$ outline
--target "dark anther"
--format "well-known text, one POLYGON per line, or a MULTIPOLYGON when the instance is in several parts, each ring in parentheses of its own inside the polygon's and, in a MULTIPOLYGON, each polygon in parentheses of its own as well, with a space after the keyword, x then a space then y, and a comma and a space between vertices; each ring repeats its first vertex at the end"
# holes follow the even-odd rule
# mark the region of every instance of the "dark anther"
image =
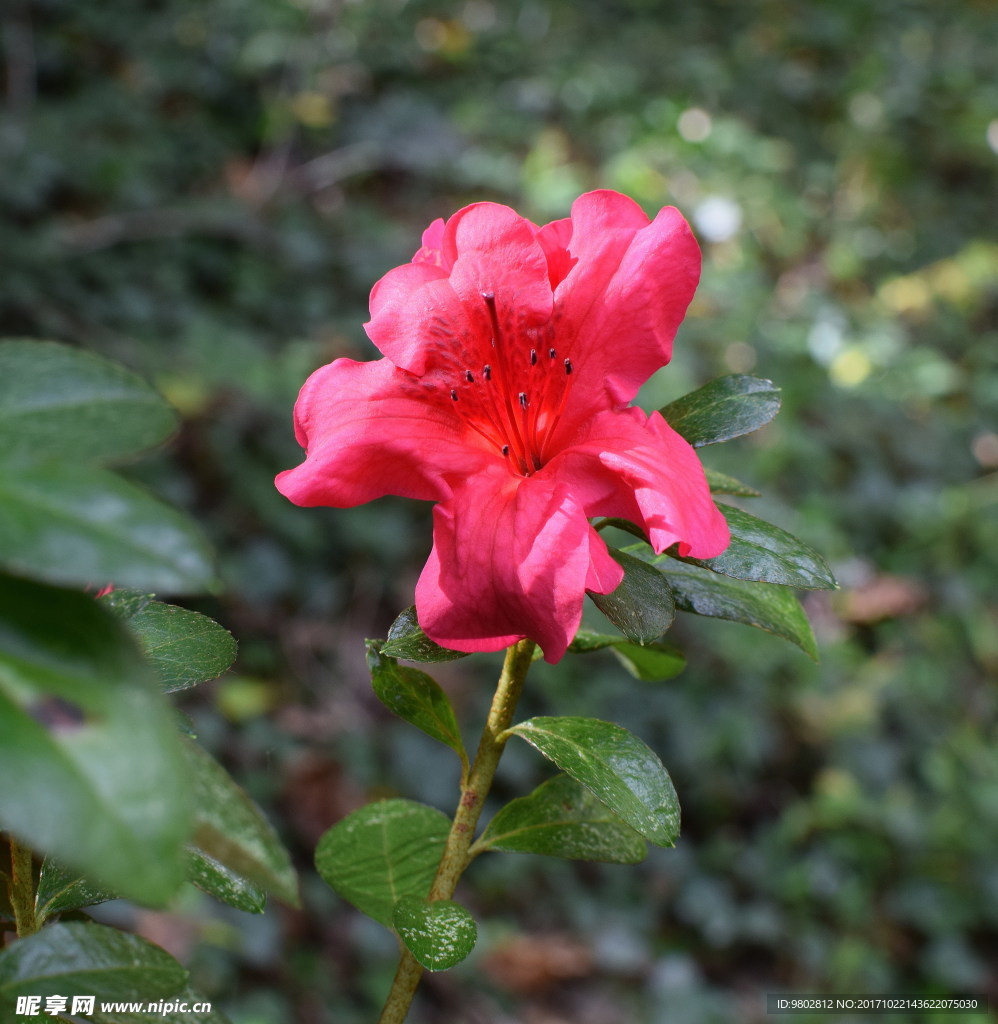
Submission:
POLYGON ((466 373, 466 378, 469 383, 474 383, 474 377, 472 372, 469 369, 466 373))
POLYGON ((528 402, 526 393, 521 392, 518 395, 519 402, 522 408, 525 409, 527 408, 528 402))
POLYGON ((504 457, 508 457, 509 453, 509 445, 502 445, 501 452, 504 457))
POLYGON ((490 364, 486 364, 483 369, 484 376, 487 381, 491 380, 491 375, 492 373, 490 364))
POLYGON ((458 400, 458 396, 456 390, 452 389, 450 392, 450 397, 451 395, 452 400, 456 401, 458 400))
POLYGON ((550 359, 554 359, 556 356, 556 352, 555 348, 551 347, 553 348, 549 348, 548 354, 550 359))
POLYGON ((483 298, 487 307, 492 330, 492 344, 494 348, 500 343, 501 333, 501 329, 499 323, 494 293, 483 293, 483 298))
POLYGON ((530 349, 530 362, 531 366, 536 365, 537 361, 537 355, 535 349, 530 349))
POLYGON ((564 361, 565 371, 567 375, 571 375, 573 371, 573 367, 570 359, 566 358, 564 361))

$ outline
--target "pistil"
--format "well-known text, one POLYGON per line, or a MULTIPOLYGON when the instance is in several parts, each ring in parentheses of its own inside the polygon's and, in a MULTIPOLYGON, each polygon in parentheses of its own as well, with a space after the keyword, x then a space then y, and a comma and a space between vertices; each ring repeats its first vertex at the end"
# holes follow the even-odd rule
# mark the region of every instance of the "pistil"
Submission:
POLYGON ((490 330, 489 343, 495 354, 491 361, 482 365, 480 373, 465 365, 449 394, 464 422, 510 462, 510 470, 529 477, 543 467, 552 436, 566 407, 574 367, 570 358, 559 359, 555 346, 537 344, 545 335, 550 338, 551 328, 521 331, 513 327, 502 328, 494 293, 484 292, 481 296, 486 308, 490 330), (546 350, 546 360, 538 353, 546 350))

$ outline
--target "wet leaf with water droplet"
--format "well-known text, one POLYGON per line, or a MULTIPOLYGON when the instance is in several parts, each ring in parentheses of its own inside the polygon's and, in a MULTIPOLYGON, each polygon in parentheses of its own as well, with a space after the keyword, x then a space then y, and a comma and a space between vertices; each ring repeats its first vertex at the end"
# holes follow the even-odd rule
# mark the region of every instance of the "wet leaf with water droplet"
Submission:
POLYGON ((424 899, 429 893, 450 827, 450 820, 440 811, 417 802, 403 799, 393 799, 370 804, 352 813, 328 830, 319 841, 315 856, 317 870, 324 880, 343 898, 372 918, 391 928, 394 905, 404 896, 413 895, 424 899))
POLYGON ((536 717, 510 728, 510 733, 520 736, 589 790, 592 794, 649 841, 662 846, 673 846, 679 833, 680 813, 678 800, 671 779, 658 757, 644 742, 619 725, 595 719, 570 716, 566 717, 536 717))
POLYGON ((461 962, 471 953, 477 939, 477 927, 473 918, 466 908, 450 900, 427 901, 412 895, 399 900, 393 910, 393 924, 408 949, 421 965, 431 971, 445 970, 461 962))
POLYGON ((621 863, 638 863, 646 857, 647 848, 643 838, 577 781, 566 775, 559 775, 540 786, 527 796, 515 799, 500 810, 489 824, 479 843, 481 848, 507 852, 533 853, 566 858, 621 863))

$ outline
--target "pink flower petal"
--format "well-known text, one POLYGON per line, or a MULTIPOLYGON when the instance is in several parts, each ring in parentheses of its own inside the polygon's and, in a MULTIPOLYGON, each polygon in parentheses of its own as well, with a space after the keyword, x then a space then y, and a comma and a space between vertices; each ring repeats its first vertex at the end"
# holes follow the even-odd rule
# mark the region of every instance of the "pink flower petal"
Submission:
POLYGON ((276 476, 276 488, 297 505, 349 507, 389 494, 427 500, 442 500, 450 494, 450 480, 462 480, 496 458, 468 439, 461 423, 424 399, 418 381, 386 359, 364 363, 341 358, 313 373, 303 386, 295 410, 296 437, 308 453, 304 464, 276 476))
POLYGON ((540 477, 520 478, 498 466, 479 476, 434 509, 434 548, 415 588, 418 620, 427 635, 443 646, 468 652, 499 650, 527 636, 539 642, 549 663, 559 661, 574 636, 581 618, 586 582, 605 582, 609 573, 603 541, 590 539, 593 532, 583 511, 566 487, 540 477))
POLYGON ((422 627, 436 642, 463 651, 497 650, 527 636, 540 643, 549 662, 560 659, 578 627, 585 590, 609 594, 624 576, 587 517, 616 515, 641 525, 658 552, 677 542, 681 553, 712 558, 729 540, 727 524, 712 500, 695 451, 657 415, 626 407, 643 381, 671 357, 672 340, 699 279, 700 252, 682 216, 666 208, 651 223, 634 201, 605 190, 579 197, 569 218, 538 228, 505 206, 481 202, 429 226, 413 262, 387 273, 372 290, 368 334, 387 358, 367 365, 340 359, 310 377, 296 405, 296 433, 307 454, 304 464, 277 477, 278 488, 297 504, 349 506, 389 493, 436 501, 433 550, 417 586, 417 610, 422 627))
MULTIPOLYGON (((438 267, 444 266, 441 250, 445 228, 445 221, 441 218, 436 218, 422 234, 422 245, 413 258, 412 263, 430 263, 438 267)), ((449 265, 444 268, 449 271, 449 265)))
POLYGON ((712 500, 701 463, 693 448, 656 412, 648 417, 638 408, 603 412, 592 418, 570 445, 545 468, 545 472, 566 485, 582 504, 586 515, 624 518, 643 528, 657 553, 678 542, 680 554, 703 558, 715 557, 727 547, 730 537, 726 521, 712 500))
POLYGON ((519 329, 541 325, 549 320, 553 302, 546 259, 531 224, 508 207, 484 202, 461 209, 446 222, 442 234, 437 230, 428 231, 429 239, 440 244, 438 261, 423 260, 419 251, 416 262, 392 270, 376 284, 371 297, 371 319, 365 326, 371 341, 397 365, 421 376, 432 368, 449 373, 457 369, 476 367, 490 361, 493 330, 486 295, 494 304, 502 330, 513 337, 519 329))
POLYGON ((537 230, 536 238, 544 251, 547 261, 551 286, 554 290, 565 278, 577 262, 577 258, 569 251, 573 230, 571 218, 565 218, 548 224, 537 230))
POLYGON ((370 297, 371 320, 364 325, 367 334, 380 351, 398 366, 418 375, 424 373, 430 351, 441 344, 445 345, 471 329, 465 308, 451 286, 444 270, 430 262, 405 264, 392 270, 376 283, 370 297), (441 323, 447 327, 442 336, 441 323))
POLYGON ((589 542, 590 564, 585 586, 586 591, 602 594, 611 593, 622 582, 624 574, 623 567, 611 556, 604 540, 594 528, 590 527, 589 542))
POLYGON ((486 312, 483 295, 494 295, 497 308, 515 323, 530 326, 542 324, 551 317, 552 297, 545 254, 535 236, 534 226, 510 208, 493 203, 480 203, 462 209, 447 221, 442 248, 446 260, 452 261, 450 280, 456 292, 470 308, 486 312))
POLYGON ((578 374, 569 415, 583 415, 595 405, 620 407, 632 399, 643 382, 671 358, 672 341, 693 296, 700 274, 700 250, 684 218, 673 208, 662 209, 651 224, 634 201, 613 192, 596 192, 580 197, 573 206, 571 253, 579 260, 557 289, 556 306, 566 332, 572 336, 570 354, 578 374))

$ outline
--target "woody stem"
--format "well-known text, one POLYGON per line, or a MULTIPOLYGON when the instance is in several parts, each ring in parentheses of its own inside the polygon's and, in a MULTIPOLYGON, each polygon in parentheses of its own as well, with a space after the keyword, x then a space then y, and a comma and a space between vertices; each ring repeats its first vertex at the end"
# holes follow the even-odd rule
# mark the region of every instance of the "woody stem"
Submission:
POLYGON ((35 911, 35 886, 32 865, 32 850, 21 844, 10 834, 8 838, 10 853, 9 900, 14 914, 16 930, 18 938, 24 938, 35 933, 39 929, 35 911))
MULTIPOLYGON (((429 896, 429 900, 447 900, 452 897, 458 882, 469 862, 469 851, 485 799, 490 789, 507 738, 504 734, 510 727, 532 658, 535 646, 532 640, 523 640, 507 649, 502 671, 474 761, 461 790, 461 796, 429 896)), ((403 1024, 424 970, 408 950, 403 950, 392 988, 377 1024, 403 1024)))

